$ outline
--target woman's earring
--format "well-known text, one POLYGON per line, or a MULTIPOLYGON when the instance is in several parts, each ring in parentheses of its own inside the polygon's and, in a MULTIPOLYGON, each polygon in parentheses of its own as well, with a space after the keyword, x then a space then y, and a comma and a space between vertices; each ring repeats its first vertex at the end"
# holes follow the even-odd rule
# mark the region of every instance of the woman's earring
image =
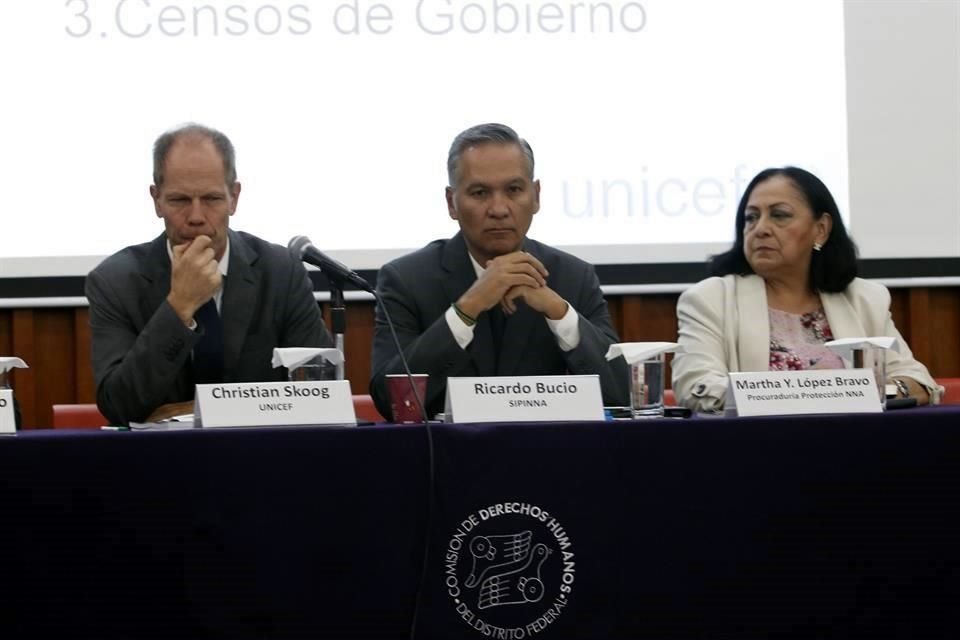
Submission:
POLYGON ((823 245, 819 242, 815 242, 813 246, 813 250, 818 252, 821 251, 823 245))

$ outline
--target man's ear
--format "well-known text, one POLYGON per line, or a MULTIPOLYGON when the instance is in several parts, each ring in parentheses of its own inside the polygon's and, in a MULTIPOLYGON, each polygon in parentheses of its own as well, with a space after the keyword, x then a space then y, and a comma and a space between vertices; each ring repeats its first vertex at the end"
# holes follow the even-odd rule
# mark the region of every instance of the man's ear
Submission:
POLYGON ((234 182, 230 190, 232 198, 232 204, 230 212, 231 217, 235 213, 241 191, 241 182, 234 182))
POLYGON ((157 217, 163 217, 159 206, 159 201, 160 193, 159 188, 155 185, 151 185, 149 188, 149 192, 154 203, 155 211, 157 217))
POLYGON ((458 220, 459 218, 454 201, 454 197, 455 193, 453 188, 449 186, 445 188, 445 196, 447 204, 448 210, 448 214, 451 219, 458 220))
POLYGON ((541 188, 540 179, 533 181, 534 195, 534 207, 533 212, 534 214, 538 212, 540 208, 540 194, 541 188))

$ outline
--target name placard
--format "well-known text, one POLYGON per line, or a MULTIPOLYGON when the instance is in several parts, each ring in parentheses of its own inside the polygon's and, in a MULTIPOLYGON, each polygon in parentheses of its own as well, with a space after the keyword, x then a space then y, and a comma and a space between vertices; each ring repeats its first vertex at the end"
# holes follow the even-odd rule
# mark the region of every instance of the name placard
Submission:
POLYGON ((822 370, 776 371, 729 373, 730 383, 727 394, 727 409, 735 408, 738 416, 840 413, 875 413, 883 411, 873 371, 869 369, 849 369, 845 370, 822 370))
POLYGON ((447 378, 445 422, 499 422, 604 420, 604 415, 598 375, 569 375, 565 376, 515 376, 447 378))
POLYGON ((195 412, 197 423, 203 427, 224 427, 290 425, 356 425, 356 419, 348 380, 332 381, 312 381, 214 384, 196 385, 195 412))
POLYGON ((11 434, 16 433, 16 428, 13 404, 13 393, 11 389, 0 389, 0 433, 5 434, 11 434))

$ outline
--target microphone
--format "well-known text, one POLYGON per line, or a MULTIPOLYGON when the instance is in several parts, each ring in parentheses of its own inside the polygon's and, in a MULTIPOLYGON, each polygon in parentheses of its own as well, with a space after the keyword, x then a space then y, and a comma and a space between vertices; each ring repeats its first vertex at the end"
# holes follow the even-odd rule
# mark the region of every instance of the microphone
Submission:
MULTIPOLYGON (((343 264, 327 256, 313 245, 307 236, 295 236, 288 242, 288 250, 294 258, 306 262, 320 268, 333 283, 340 285, 347 281, 359 289, 372 293, 383 312, 404 371, 411 388, 418 409, 424 423, 428 448, 428 500, 422 565, 418 583, 410 629, 410 639, 414 638, 422 602, 430 555, 432 523, 435 506, 435 471, 436 465, 432 430, 422 397, 413 381, 412 374, 397 335, 395 326, 383 301, 372 286, 367 281, 343 264)), ((337 337, 337 345, 343 352, 342 328, 337 337)), ((335 304, 332 311, 335 318, 337 309, 335 304)), ((340 302, 342 314, 342 291, 340 291, 340 302)))
POLYGON ((363 278, 346 266, 326 255, 314 246, 308 237, 302 235, 291 238, 288 244, 288 251, 297 259, 318 267, 329 279, 340 285, 347 282, 357 288, 371 293, 375 292, 374 288, 363 278))

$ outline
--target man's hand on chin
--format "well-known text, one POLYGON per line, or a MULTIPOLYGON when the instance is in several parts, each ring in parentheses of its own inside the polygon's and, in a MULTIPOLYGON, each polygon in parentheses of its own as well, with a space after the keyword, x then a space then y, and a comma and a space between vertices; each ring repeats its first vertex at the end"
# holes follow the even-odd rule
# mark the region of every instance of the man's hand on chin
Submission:
POLYGON ((213 296, 222 284, 222 277, 220 273, 210 237, 201 235, 186 243, 172 247, 173 256, 171 263, 171 289, 166 299, 185 325, 191 326, 196 310, 213 296))

